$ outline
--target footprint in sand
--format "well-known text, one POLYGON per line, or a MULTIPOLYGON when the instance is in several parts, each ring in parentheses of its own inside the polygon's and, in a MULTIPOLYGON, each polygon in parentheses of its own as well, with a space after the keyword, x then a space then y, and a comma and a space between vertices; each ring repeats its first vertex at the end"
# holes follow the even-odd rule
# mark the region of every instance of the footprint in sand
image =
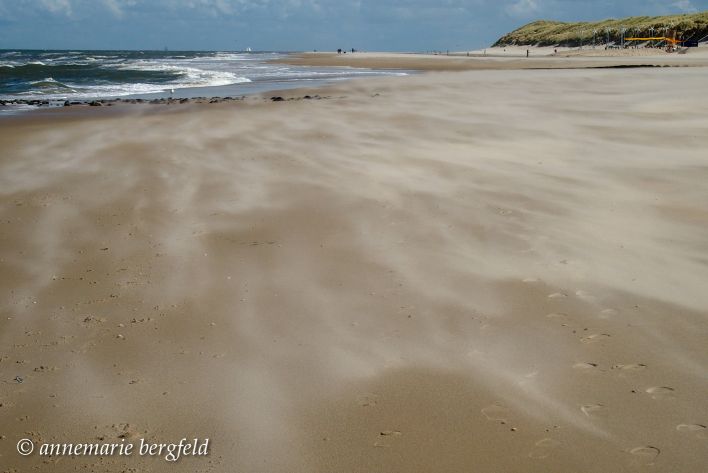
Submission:
POLYGON ((582 290, 578 290, 575 294, 580 299, 587 302, 595 302, 597 298, 593 295, 587 292, 582 290))
POLYGON ((373 446, 379 448, 386 448, 392 446, 392 440, 402 435, 401 431, 391 430, 381 431, 378 436, 378 440, 374 442, 373 446))
POLYGON ((365 393, 357 397, 357 403, 362 407, 371 407, 376 405, 379 396, 375 394, 371 393, 365 393))
MULTIPOLYGON (((147 430, 143 430, 134 425, 126 423, 121 423, 117 424, 113 424, 109 427, 104 428, 102 434, 97 437, 102 440, 107 438, 108 439, 114 438, 123 439, 136 439, 149 433, 147 430)), ((97 430, 98 426, 96 426, 97 430)))
POLYGON ((708 429, 706 425, 698 424, 679 424, 676 428, 677 431, 685 433, 696 433, 698 438, 704 439, 708 438, 708 429))
POLYGON ((598 333, 600 334, 592 334, 588 336, 581 338, 581 342, 585 344, 589 344, 598 342, 603 341, 611 337, 611 335, 603 333, 598 333))
POLYGON ((480 410, 488 420, 494 421, 507 422, 507 417, 508 419, 510 413, 509 409, 499 405, 490 405, 480 410))
POLYGON ((633 372, 642 371, 646 369, 647 365, 639 363, 633 364, 616 364, 611 367, 612 370, 619 370, 622 372, 630 373, 633 372))
POLYGON ((651 395, 652 399, 660 400, 665 399, 673 399, 674 397, 675 389, 671 387, 663 386, 657 387, 651 387, 645 390, 647 393, 651 395))
POLYGON ((573 368, 577 370, 585 371, 592 370, 598 367, 598 364, 594 363, 585 362, 581 362, 573 365, 573 368))
POLYGON ((550 438, 544 438, 536 443, 533 451, 529 455, 530 458, 539 459, 544 459, 551 455, 552 451, 556 448, 562 444, 558 441, 550 438))
POLYGON ((641 447, 637 447, 628 451, 633 457, 632 463, 636 465, 653 465, 655 460, 659 456, 660 452, 658 448, 651 446, 645 446, 641 447))
POLYGON ((684 432, 696 432, 704 430, 707 428, 705 425, 697 424, 679 424, 676 428, 677 431, 684 432))
POLYGON ((580 409, 585 415, 589 417, 593 415, 604 408, 604 404, 587 404, 589 405, 584 405, 580 407, 580 409))
POLYGON ((538 371, 534 371, 528 373, 524 375, 522 379, 518 380, 517 383, 520 386, 524 386, 528 384, 534 383, 539 373, 538 371))

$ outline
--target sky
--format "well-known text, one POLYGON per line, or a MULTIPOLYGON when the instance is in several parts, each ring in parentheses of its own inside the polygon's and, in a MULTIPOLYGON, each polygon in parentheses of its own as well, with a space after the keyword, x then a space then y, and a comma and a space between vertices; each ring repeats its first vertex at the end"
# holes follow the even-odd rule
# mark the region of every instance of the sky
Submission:
POLYGON ((536 19, 587 21, 626 16, 674 14, 708 10, 708 0, 492 0, 135 0, 0 0, 0 49, 151 49, 190 50, 234 50, 293 51, 347 49, 394 51, 466 50, 488 46, 505 33, 536 19))

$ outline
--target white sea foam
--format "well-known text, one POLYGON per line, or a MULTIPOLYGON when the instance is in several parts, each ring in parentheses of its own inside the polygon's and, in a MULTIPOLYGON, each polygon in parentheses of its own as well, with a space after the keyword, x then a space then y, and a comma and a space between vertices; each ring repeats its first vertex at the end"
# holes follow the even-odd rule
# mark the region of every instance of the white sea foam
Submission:
POLYGON ((0 107, 0 116, 7 115, 13 115, 28 111, 35 109, 35 107, 31 105, 21 104, 11 104, 0 107))
MULTIPOLYGON (((144 61, 139 61, 110 67, 121 70, 134 70, 168 72, 178 74, 182 77, 168 84, 171 88, 202 87, 221 86, 241 83, 252 82, 249 78, 238 75, 232 72, 221 70, 209 70, 186 66, 144 61)), ((162 89, 166 88, 163 84, 162 89)))
POLYGON ((51 83, 60 83, 55 80, 55 79, 51 77, 47 77, 39 81, 32 82, 32 84, 51 83))

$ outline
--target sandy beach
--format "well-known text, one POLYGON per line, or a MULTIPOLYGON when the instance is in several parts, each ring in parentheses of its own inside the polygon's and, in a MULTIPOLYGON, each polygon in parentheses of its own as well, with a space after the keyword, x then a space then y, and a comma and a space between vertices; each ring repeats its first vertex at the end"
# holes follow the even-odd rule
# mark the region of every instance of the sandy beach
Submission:
POLYGON ((288 473, 435 472, 699 472, 708 469, 708 239, 708 99, 705 67, 583 69, 602 64, 700 65, 707 60, 702 50, 694 55, 648 58, 535 58, 533 70, 522 70, 518 59, 479 59, 372 54, 306 55, 292 62, 437 70, 409 77, 362 79, 310 91, 287 91, 281 103, 257 96, 233 103, 91 110, 57 110, 0 121, 0 471, 103 471, 288 473), (15 447, 22 438, 40 442, 121 442, 144 438, 157 442, 210 438, 210 455, 168 462, 158 457, 21 457, 15 447), (570 70, 544 70, 569 63, 570 70))
POLYGON ((294 65, 355 67, 385 69, 404 69, 430 71, 499 70, 553 69, 610 68, 649 66, 660 67, 705 67, 708 63, 708 47, 692 48, 685 54, 669 54, 659 49, 645 49, 605 50, 601 48, 591 49, 507 46, 464 52, 454 52, 437 54, 360 52, 345 54, 324 52, 304 53, 273 62, 280 62, 294 65), (528 49, 529 57, 525 57, 528 49))

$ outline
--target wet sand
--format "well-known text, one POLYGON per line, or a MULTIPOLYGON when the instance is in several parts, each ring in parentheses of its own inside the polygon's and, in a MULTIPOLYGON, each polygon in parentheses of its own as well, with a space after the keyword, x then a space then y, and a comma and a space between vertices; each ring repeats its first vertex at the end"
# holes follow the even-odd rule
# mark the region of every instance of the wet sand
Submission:
MULTIPOLYGON (((3 471, 38 471, 393 472, 703 471, 708 465, 708 295, 707 190, 708 106, 704 68, 438 72, 403 78, 369 79, 320 89, 321 100, 272 101, 254 98, 232 103, 175 106, 167 114, 145 106, 65 112, 3 121, 0 125, 0 463, 3 471), (174 464, 146 457, 62 458, 20 457, 14 448, 21 437, 39 442, 178 441, 183 437, 211 438, 209 458, 185 458, 174 464)), ((278 94, 297 99, 306 91, 278 94)))

